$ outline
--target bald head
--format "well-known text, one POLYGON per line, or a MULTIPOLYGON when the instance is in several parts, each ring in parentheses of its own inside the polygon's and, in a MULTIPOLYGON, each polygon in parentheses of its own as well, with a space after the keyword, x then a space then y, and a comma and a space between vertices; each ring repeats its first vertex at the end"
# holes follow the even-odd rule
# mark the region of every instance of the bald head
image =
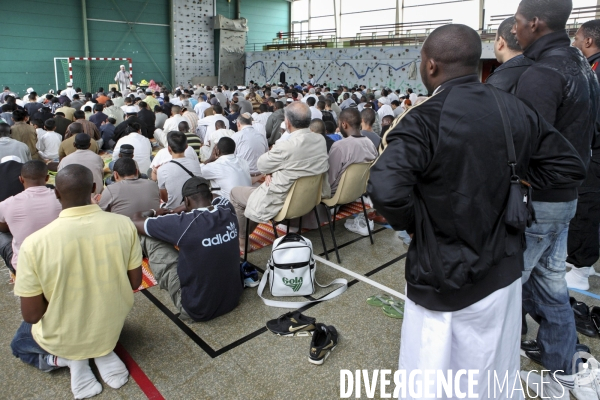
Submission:
POLYGON ((189 126, 188 122, 184 121, 181 121, 178 125, 178 129, 179 131, 184 133, 188 133, 190 129, 189 126))
POLYGON ((429 35, 424 44, 421 51, 422 62, 420 67, 421 79, 430 93, 437 87, 448 80, 477 73, 482 51, 481 39, 475 30, 465 25, 457 24, 449 24, 436 29, 429 35))
POLYGON ((69 127, 70 131, 72 135, 72 136, 76 136, 76 134, 84 132, 83 131, 83 126, 82 124, 77 122, 74 122, 69 125, 69 127))
POLYGON ((93 176, 91 170, 84 166, 79 164, 71 164, 61 169, 56 176, 56 195, 64 209, 72 207, 87 205, 91 203, 91 194, 95 189, 95 185, 93 181, 93 176))
POLYGON ((475 30, 465 25, 457 24, 450 24, 435 29, 427 38, 423 46, 423 52, 428 58, 433 59, 438 63, 450 67, 463 67, 475 69, 478 67, 482 51, 481 39, 475 30))
POLYGON ((289 132, 292 132, 296 130, 301 129, 309 128, 311 120, 311 112, 309 106, 304 103, 300 102, 294 102, 289 105, 284 109, 286 124, 289 132))

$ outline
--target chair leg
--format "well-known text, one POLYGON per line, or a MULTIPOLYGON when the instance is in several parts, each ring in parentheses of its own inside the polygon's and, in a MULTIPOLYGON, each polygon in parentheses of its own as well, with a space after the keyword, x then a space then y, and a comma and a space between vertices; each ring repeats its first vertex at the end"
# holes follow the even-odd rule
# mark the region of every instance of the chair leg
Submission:
POLYGON ((287 227, 286 234, 289 234, 290 228, 291 220, 287 220, 287 227))
POLYGON ((368 218, 366 209, 363 196, 361 196, 361 200, 363 208, 363 211, 367 227, 370 239, 371 244, 374 244, 372 233, 370 227, 369 220, 368 218))
POLYGON ((337 206, 334 206, 333 208, 334 212, 332 217, 333 223, 332 221, 333 225, 333 229, 335 232, 335 227, 337 211, 337 206))
POLYGON ((272 225, 275 239, 279 238, 278 237, 275 221, 273 220, 271 221, 272 225))
POLYGON ((327 260, 329 260, 328 252, 326 246, 324 238, 322 231, 320 220, 318 213, 317 207, 313 208, 317 222, 320 235, 322 242, 323 247, 325 254, 327 260))
POLYGON ((249 229, 249 220, 250 219, 246 218, 246 233, 244 249, 244 262, 248 261, 247 260, 248 249, 249 243, 249 238, 250 234, 249 229))
POLYGON ((300 217, 299 220, 299 224, 298 233, 301 234, 302 232, 302 217, 300 217))
POLYGON ((335 233, 331 219, 330 211, 329 207, 326 207, 327 211, 328 223, 333 242, 336 255, 338 263, 341 263, 341 261, 335 237, 335 233))

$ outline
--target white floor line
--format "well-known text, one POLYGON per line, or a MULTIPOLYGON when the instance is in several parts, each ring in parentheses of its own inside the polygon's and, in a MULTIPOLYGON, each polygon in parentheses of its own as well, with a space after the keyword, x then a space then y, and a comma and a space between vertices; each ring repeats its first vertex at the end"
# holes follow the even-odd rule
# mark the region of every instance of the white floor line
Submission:
POLYGON ((331 262, 319 256, 314 255, 314 259, 318 261, 335 269, 353 277, 359 280, 377 288, 401 299, 406 301, 406 296, 403 294, 368 278, 338 265, 331 262))

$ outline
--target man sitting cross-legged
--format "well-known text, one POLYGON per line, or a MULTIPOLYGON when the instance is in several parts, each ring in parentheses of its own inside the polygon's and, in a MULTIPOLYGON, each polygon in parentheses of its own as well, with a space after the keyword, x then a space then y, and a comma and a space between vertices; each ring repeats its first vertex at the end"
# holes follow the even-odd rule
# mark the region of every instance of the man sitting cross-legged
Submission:
POLYGON ((116 345, 126 317, 133 304, 133 289, 137 289, 142 282, 141 249, 135 228, 128 218, 104 212, 96 205, 91 203, 91 194, 96 190, 91 171, 82 165, 73 164, 64 168, 57 174, 55 193, 63 208, 58 218, 48 225, 27 237, 21 246, 14 293, 21 298, 21 311, 24 320, 11 343, 12 353, 25 362, 45 371, 68 366, 71 371, 71 387, 74 397, 78 399, 91 397, 101 392, 102 388, 89 366, 89 359, 93 358, 103 380, 111 387, 118 388, 128 381, 128 370, 113 351, 116 345), (81 229, 86 226, 94 229, 81 229))
POLYGON ((8 198, 0 203, 0 232, 9 232, 13 235, 12 244, 13 253, 11 263, 13 267, 17 266, 19 251, 21 245, 26 237, 52 222, 58 217, 62 207, 56 198, 54 191, 45 186, 49 177, 47 165, 43 161, 37 160, 31 160, 22 165, 19 181, 23 184, 25 190, 17 195, 8 198))
POLYGON ((107 211, 131 217, 138 211, 144 211, 150 209, 157 209, 160 204, 160 197, 157 183, 151 180, 141 178, 136 161, 131 158, 120 158, 115 163, 113 167, 113 179, 114 183, 106 187, 102 194, 99 204, 100 208, 107 211))
POLYGON ((184 211, 179 214, 166 214, 169 210, 161 209, 135 214, 133 221, 139 233, 144 254, 150 258, 150 265, 161 288, 168 290, 177 309, 180 310, 182 319, 191 319, 195 321, 207 321, 230 312, 238 305, 243 288, 240 276, 239 257, 237 245, 238 227, 234 209, 225 198, 218 197, 213 200, 209 182, 202 177, 193 177, 186 181, 182 189, 184 205, 177 210, 184 211), (179 246, 179 255, 173 246, 179 246), (176 270, 173 260, 178 260, 176 270))
POLYGON ((214 192, 219 195, 224 197, 229 200, 230 198, 230 192, 233 187, 244 186, 251 186, 252 184, 248 163, 243 159, 238 157, 234 154, 236 146, 235 141, 229 137, 222 137, 218 142, 210 158, 206 161, 202 167, 202 176, 206 179, 210 180, 214 192))
POLYGON ((174 209, 180 206, 183 199, 181 190, 185 182, 192 176, 201 176, 201 169, 196 156, 194 161, 187 158, 185 153, 188 146, 185 134, 177 131, 172 131, 167 134, 168 150, 172 156, 172 160, 164 164, 158 169, 157 178, 162 200, 166 203, 166 207, 170 209, 174 209))

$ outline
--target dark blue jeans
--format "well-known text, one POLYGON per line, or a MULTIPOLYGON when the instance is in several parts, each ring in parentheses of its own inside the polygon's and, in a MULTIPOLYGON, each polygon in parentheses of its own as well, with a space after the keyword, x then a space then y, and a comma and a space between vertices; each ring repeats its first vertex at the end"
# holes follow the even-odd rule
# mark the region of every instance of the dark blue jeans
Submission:
POLYGON ((45 360, 45 357, 50 354, 40 347, 32 336, 32 325, 23 321, 11 343, 11 348, 14 356, 21 359, 24 362, 34 366, 45 372, 57 369, 57 367, 49 365, 45 360))
POLYGON ((533 201, 537 222, 526 230, 527 249, 524 254, 523 291, 523 308, 540 325, 537 337, 538 343, 542 351, 542 365, 553 371, 562 370, 564 374, 571 374, 572 359, 576 351, 577 337, 573 312, 570 305, 565 276, 565 264, 569 223, 575 214, 577 199, 569 202, 555 203, 533 201))

